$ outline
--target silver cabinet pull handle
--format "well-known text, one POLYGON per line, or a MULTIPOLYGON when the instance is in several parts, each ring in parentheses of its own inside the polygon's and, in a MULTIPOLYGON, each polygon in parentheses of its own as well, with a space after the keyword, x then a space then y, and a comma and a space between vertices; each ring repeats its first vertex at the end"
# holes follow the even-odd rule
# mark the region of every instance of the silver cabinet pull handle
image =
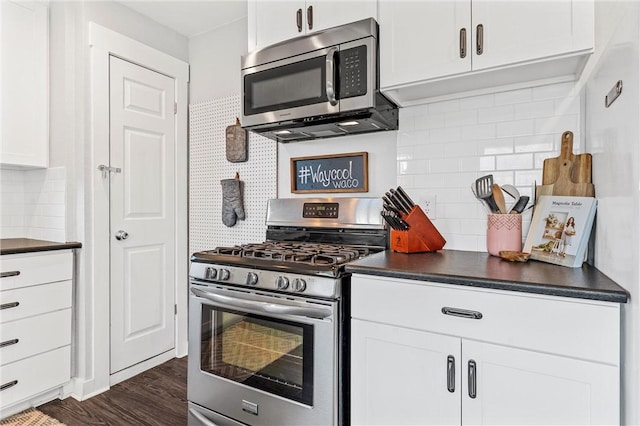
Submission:
POLYGON ((308 29, 311 30, 313 29, 313 6, 309 5, 307 9, 307 17, 308 29))
POLYGON ((19 341, 19 339, 13 339, 2 342, 0 342, 0 348, 1 348, 13 345, 18 343, 19 341))
POLYGON ((4 272, 0 273, 0 278, 5 278, 9 277, 16 276, 20 275, 20 271, 7 271, 9 272, 4 272))
POLYGON ((336 97, 335 86, 335 75, 334 68, 335 70, 334 56, 338 49, 336 47, 332 47, 328 49, 326 57, 326 91, 327 97, 331 105, 335 106, 338 102, 336 97))
POLYGON ((14 380, 1 385, 0 386, 0 391, 3 391, 12 387, 18 384, 18 380, 14 380))
POLYGON ((470 398, 475 399, 477 395, 476 388, 477 383, 477 379, 476 362, 473 360, 469 360, 468 365, 468 393, 470 398))
POLYGON ((296 25, 297 23, 298 32, 302 32, 302 9, 298 9, 296 13, 296 25))
POLYGON ((20 303, 18 302, 9 302, 11 303, 0 304, 0 310, 8 309, 16 307, 20 305, 20 303))
POLYGON ((483 54, 483 26, 484 25, 480 24, 476 26, 476 51, 477 55, 479 55, 483 54))
POLYGON ((463 29, 460 29, 460 37, 459 41, 460 45, 459 47, 460 51, 460 58, 465 58, 467 53, 466 52, 466 28, 461 28, 463 29))
POLYGON ((455 392, 455 359, 453 355, 449 355, 447 358, 447 387, 448 391, 452 393, 455 392))
POLYGON ((116 232, 115 237, 118 240, 126 240, 128 237, 129 236, 127 232, 123 230, 120 230, 116 232))
POLYGON ((448 315, 471 319, 476 319, 478 320, 483 318, 483 314, 481 312, 450 307, 444 307, 440 310, 443 314, 448 315))

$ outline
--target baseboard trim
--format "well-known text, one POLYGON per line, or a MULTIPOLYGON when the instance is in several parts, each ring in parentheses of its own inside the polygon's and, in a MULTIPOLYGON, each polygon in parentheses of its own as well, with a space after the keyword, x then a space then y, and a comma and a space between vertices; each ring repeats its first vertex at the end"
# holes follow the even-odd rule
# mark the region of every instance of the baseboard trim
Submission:
POLYGON ((114 385, 130 378, 147 370, 157 366, 171 359, 175 358, 175 349, 171 349, 171 350, 149 359, 134 365, 128 368, 110 375, 110 386, 114 385))

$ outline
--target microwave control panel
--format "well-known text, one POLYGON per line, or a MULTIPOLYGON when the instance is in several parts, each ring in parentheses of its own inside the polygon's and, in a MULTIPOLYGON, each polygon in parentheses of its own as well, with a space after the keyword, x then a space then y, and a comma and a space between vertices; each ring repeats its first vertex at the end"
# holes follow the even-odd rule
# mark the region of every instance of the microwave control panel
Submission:
POLYGON ((367 92, 367 48, 365 45, 343 50, 339 52, 340 75, 339 86, 341 99, 352 97, 365 95, 367 92))

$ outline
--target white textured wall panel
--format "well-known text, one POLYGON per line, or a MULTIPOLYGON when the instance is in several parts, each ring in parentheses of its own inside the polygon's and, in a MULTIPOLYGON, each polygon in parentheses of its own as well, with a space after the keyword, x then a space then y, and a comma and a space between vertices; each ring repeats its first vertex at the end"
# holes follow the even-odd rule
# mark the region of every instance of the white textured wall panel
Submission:
POLYGON ((190 105, 190 176, 189 189, 190 197, 189 214, 190 252, 245 243, 264 241, 266 229, 265 221, 267 200, 276 197, 277 146, 274 141, 249 133, 248 152, 248 162, 233 163, 226 161, 226 141, 225 130, 227 126, 235 124, 236 118, 240 113, 240 95, 233 95, 190 105), (244 205, 246 217, 244 221, 238 220, 235 226, 229 228, 223 224, 221 219, 222 193, 220 181, 234 177, 237 171, 244 182, 244 205))

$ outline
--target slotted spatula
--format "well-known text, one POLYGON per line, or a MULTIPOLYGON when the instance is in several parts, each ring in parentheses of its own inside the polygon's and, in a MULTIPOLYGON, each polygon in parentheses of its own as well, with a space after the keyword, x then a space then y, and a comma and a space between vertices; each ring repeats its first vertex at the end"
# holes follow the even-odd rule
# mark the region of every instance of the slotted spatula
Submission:
POLYGON ((491 174, 478 178, 476 181, 476 193, 478 198, 486 201, 492 213, 500 213, 500 209, 497 205, 493 196, 493 175, 491 174))

